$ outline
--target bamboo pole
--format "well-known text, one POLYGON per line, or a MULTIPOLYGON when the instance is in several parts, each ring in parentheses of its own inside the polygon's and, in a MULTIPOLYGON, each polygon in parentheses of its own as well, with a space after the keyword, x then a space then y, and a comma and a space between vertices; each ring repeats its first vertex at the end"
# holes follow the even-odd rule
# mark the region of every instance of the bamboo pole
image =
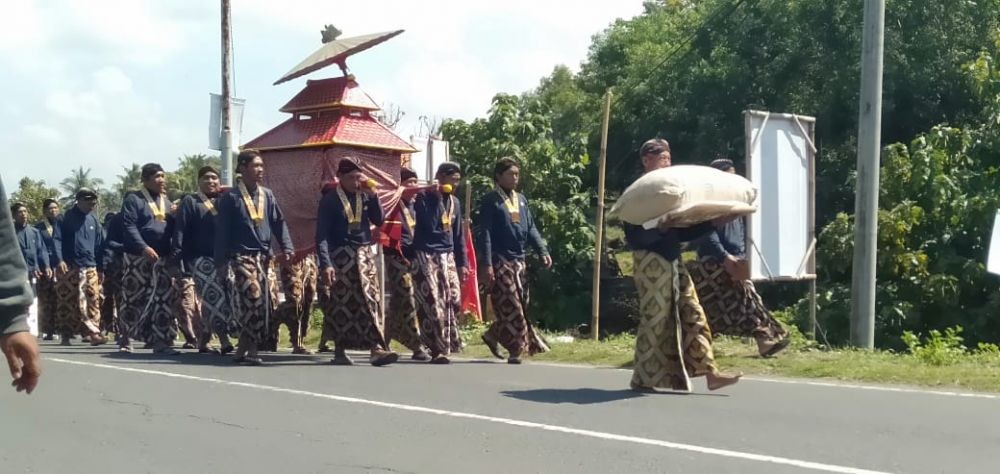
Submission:
POLYGON ((591 332, 593 340, 599 340, 599 328, 600 310, 599 306, 600 296, 600 281, 602 257, 602 249, 604 229, 606 159, 610 109, 612 95, 610 87, 606 92, 604 99, 601 140, 599 161, 598 190, 596 221, 595 247, 592 289, 592 301, 591 332))

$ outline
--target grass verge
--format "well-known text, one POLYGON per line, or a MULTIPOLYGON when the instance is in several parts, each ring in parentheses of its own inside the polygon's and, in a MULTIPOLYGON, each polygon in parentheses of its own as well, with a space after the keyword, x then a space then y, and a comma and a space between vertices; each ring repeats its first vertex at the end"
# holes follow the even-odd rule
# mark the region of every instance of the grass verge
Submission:
MULTIPOLYGON (((1000 353, 972 353, 949 358, 947 363, 935 364, 917 356, 883 351, 864 351, 845 349, 821 350, 797 335, 790 347, 774 358, 758 358, 755 344, 748 340, 723 336, 716 337, 714 347, 717 365, 725 372, 743 372, 749 375, 828 379, 843 381, 930 387, 942 389, 957 389, 1000 393, 1000 353)), ((633 364, 634 336, 627 334, 616 335, 598 342, 588 339, 574 339, 568 343, 565 334, 546 332, 545 336, 552 350, 536 356, 531 360, 549 362, 579 364, 628 369, 633 364)), ((488 359, 492 357, 480 338, 485 329, 485 325, 471 325, 461 331, 467 347, 460 357, 488 359)), ((318 321, 315 321, 306 342, 307 347, 316 349, 319 337, 318 321)), ((281 346, 285 351, 289 347, 287 335, 283 326, 281 332, 281 346)), ((394 344, 393 349, 405 354, 407 350, 394 344)))

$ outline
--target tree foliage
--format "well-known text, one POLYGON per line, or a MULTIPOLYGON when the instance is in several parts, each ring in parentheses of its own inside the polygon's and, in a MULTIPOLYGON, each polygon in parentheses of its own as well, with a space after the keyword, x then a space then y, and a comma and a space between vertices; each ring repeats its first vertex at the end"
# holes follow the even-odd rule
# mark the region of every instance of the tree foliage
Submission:
MULTIPOLYGON (((634 18, 618 20, 594 36, 587 58, 576 74, 561 65, 517 101, 501 96, 489 117, 461 127, 469 136, 459 140, 463 157, 497 157, 534 136, 521 133, 537 123, 514 113, 496 113, 504 107, 545 115, 549 125, 544 142, 554 146, 553 159, 564 160, 568 173, 577 173, 573 157, 597 153, 602 95, 610 87, 614 93, 608 155, 608 188, 612 196, 638 175, 638 145, 657 135, 670 140, 677 163, 704 163, 720 154, 744 164, 743 110, 756 109, 811 115, 817 117, 817 227, 819 231, 820 316, 831 342, 846 342, 851 260, 862 6, 857 0, 776 1, 772 0, 647 0, 644 13, 634 18)), ((888 0, 886 8, 886 40, 883 109, 883 143, 889 143, 883 160, 879 244, 879 344, 898 345, 903 330, 927 333, 928 329, 962 325, 969 340, 1000 340, 997 319, 986 315, 1000 308, 996 279, 985 274, 982 267, 992 214, 997 208, 1000 107, 1000 85, 995 63, 1000 25, 1000 0, 942 3, 928 0, 888 0)), ((577 176, 582 184, 573 191, 592 196, 597 166, 589 163, 577 176)), ((801 292, 768 299, 773 307, 796 303, 801 292)), ((553 191, 552 202, 567 203, 570 196, 553 191)), ((562 243, 547 229, 550 244, 555 248, 562 243)), ((475 173, 489 176, 486 159, 475 173)))
POLYGON ((29 214, 29 220, 34 221, 42 220, 43 214, 42 202, 46 199, 56 199, 60 196, 57 189, 47 186, 44 180, 32 180, 31 178, 25 177, 20 180, 18 184, 18 189, 11 194, 10 198, 10 202, 19 202, 23 204, 28 208, 29 214))

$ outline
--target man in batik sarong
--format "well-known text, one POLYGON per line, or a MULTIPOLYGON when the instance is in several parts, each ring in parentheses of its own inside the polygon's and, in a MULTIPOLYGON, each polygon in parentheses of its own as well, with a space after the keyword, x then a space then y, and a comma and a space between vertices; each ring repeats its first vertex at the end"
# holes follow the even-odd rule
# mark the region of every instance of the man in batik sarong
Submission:
POLYGON ((122 204, 123 248, 122 310, 119 316, 119 322, 124 331, 119 336, 119 347, 121 352, 132 352, 131 338, 146 342, 157 354, 174 355, 180 354, 173 346, 177 331, 176 319, 172 310, 172 277, 167 266, 170 249, 173 219, 170 215, 170 202, 166 196, 166 174, 158 163, 148 163, 141 168, 142 185, 140 190, 127 193, 122 204))
MULTIPOLYGON (((386 341, 395 340, 413 352, 411 359, 417 361, 429 361, 430 357, 425 350, 421 339, 417 315, 413 281, 415 254, 412 244, 413 240, 413 233, 416 222, 413 204, 415 193, 404 195, 383 226, 381 234, 381 242, 385 258, 386 283, 390 294, 386 314, 386 341)), ((403 167, 401 171, 400 181, 402 188, 413 188, 417 186, 418 180, 416 173, 411 169, 403 167)))
POLYGON ((172 245, 174 254, 178 256, 190 281, 183 279, 179 285, 183 291, 189 290, 193 282, 194 293, 181 301, 182 306, 193 309, 197 314, 192 318, 199 321, 197 346, 200 353, 229 354, 235 350, 228 335, 238 331, 239 325, 230 307, 230 302, 226 289, 216 276, 216 266, 214 260, 217 211, 217 201, 220 191, 220 172, 212 166, 205 166, 198 170, 199 192, 184 197, 177 209, 172 245), (222 351, 209 346, 213 332, 219 339, 222 351))
POLYGON ((237 170, 240 176, 235 187, 223 193, 217 201, 217 209, 214 259, 216 266, 216 279, 222 284, 227 284, 227 274, 232 271, 232 304, 240 324, 240 333, 234 362, 260 366, 264 362, 259 356, 260 347, 267 340, 272 322, 272 298, 268 270, 272 256, 272 238, 281 246, 278 262, 286 260, 293 254, 293 246, 284 216, 272 191, 262 186, 265 168, 261 154, 254 150, 245 150, 237 157, 237 170))
POLYGON ((550 269, 552 262, 544 242, 536 227, 525 196, 516 192, 520 169, 518 164, 513 158, 503 158, 496 163, 494 171, 495 190, 487 194, 481 199, 477 225, 483 262, 482 266, 496 318, 482 338, 495 357, 501 358, 498 345, 504 347, 508 353, 508 364, 520 364, 522 356, 545 352, 549 349, 543 338, 537 332, 526 314, 529 303, 529 291, 526 276, 525 248, 530 245, 540 257, 544 266, 550 269))
POLYGON ((371 365, 382 366, 395 362, 399 358, 396 353, 389 351, 383 332, 384 316, 381 300, 382 295, 377 270, 376 250, 372 232, 373 226, 381 226, 384 220, 383 211, 375 191, 364 184, 367 180, 358 161, 352 158, 341 158, 337 168, 338 187, 323 196, 319 205, 316 234, 317 254, 322 274, 330 289, 329 308, 325 308, 324 332, 333 335, 335 358, 331 361, 336 365, 353 365, 345 350, 369 350, 371 365))
POLYGON ((103 229, 93 212, 98 200, 97 194, 92 190, 84 188, 77 192, 75 205, 67 211, 60 223, 59 238, 56 243, 60 246, 60 255, 62 259, 58 264, 57 303, 57 331, 61 335, 61 345, 69 345, 73 335, 80 333, 93 345, 105 344, 106 340, 100 333, 101 281, 103 277, 103 262, 100 257, 103 246, 103 229))
POLYGON ((461 220, 461 204, 458 198, 450 193, 445 193, 445 189, 455 190, 461 180, 461 168, 457 163, 445 162, 440 165, 435 175, 440 187, 418 193, 414 202, 416 222, 413 245, 417 261, 415 288, 422 339, 432 357, 430 364, 449 364, 449 354, 460 352, 462 347, 458 324, 458 319, 461 308, 460 282, 466 277, 468 270, 461 220))
POLYGON ((121 307, 121 281, 123 277, 122 255, 123 243, 123 229, 120 213, 110 212, 105 215, 103 223, 104 235, 101 257, 104 270, 104 278, 102 284, 101 322, 101 332, 106 335, 111 332, 120 333, 117 315, 121 307))
MULTIPOLYGON (((731 376, 721 374, 715 364, 712 346, 712 334, 690 277, 684 266, 679 264, 681 253, 680 242, 699 239, 714 230, 714 226, 723 224, 724 220, 703 223, 689 228, 661 228, 645 229, 641 226, 625 224, 626 240, 633 251, 635 265, 634 278, 638 291, 640 319, 636 335, 635 362, 630 388, 641 392, 652 391, 658 388, 691 391, 691 377, 706 376, 709 390, 715 390, 738 382, 740 375, 731 376)), ((645 172, 670 166, 671 162, 670 148, 667 140, 653 139, 644 143, 639 151, 645 172)))
POLYGON ((308 333, 311 315, 317 293, 318 275, 318 266, 315 254, 304 255, 301 259, 286 262, 277 269, 278 277, 280 281, 280 290, 284 298, 277 306, 275 313, 275 323, 271 328, 270 340, 276 351, 280 324, 284 324, 288 330, 292 353, 307 355, 312 353, 304 345, 304 341, 308 333))
MULTIPOLYGON (((789 343, 785 329, 773 317, 764 305, 753 284, 744 273, 746 255, 745 248, 745 224, 743 218, 738 218, 711 232, 703 238, 698 251, 699 259, 686 264, 698 294, 713 333, 744 337, 753 337, 757 343, 759 354, 764 357, 772 356, 787 347, 789 343)), ((726 172, 735 173, 735 167, 732 161, 727 159, 719 159, 712 162, 711 166, 726 172)))
POLYGON ((45 199, 42 204, 44 215, 42 220, 34 226, 41 232, 43 241, 48 251, 48 258, 53 271, 45 273, 38 279, 36 291, 38 303, 39 334, 43 335, 44 340, 52 340, 54 336, 57 312, 57 301, 56 282, 58 278, 55 269, 56 265, 62 260, 60 254, 62 249, 54 243, 58 240, 61 217, 59 203, 54 199, 45 199))

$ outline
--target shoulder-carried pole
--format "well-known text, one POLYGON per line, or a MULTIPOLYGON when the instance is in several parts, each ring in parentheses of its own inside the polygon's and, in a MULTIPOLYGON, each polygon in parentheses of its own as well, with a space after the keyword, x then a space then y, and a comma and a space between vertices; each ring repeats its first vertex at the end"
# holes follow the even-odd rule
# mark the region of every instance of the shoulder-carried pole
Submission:
POLYGON ((604 229, 606 159, 610 109, 612 93, 608 88, 604 98, 601 141, 599 163, 597 209, 596 216, 595 250, 594 257, 592 297, 591 333, 594 340, 599 340, 599 327, 600 311, 599 307, 600 295, 600 281, 602 257, 602 249, 604 229))

